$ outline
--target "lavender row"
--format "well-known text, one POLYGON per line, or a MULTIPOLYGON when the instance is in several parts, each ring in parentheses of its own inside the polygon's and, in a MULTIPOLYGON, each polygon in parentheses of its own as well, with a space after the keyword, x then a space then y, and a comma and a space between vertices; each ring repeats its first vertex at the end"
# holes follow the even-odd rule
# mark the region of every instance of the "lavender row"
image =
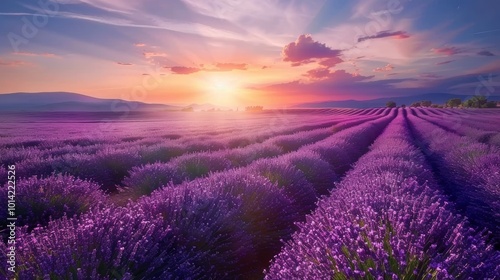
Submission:
POLYGON ((275 259, 266 273, 265 279, 492 279, 500 273, 500 254, 487 244, 482 236, 469 227, 466 220, 455 214, 446 196, 441 193, 421 153, 412 143, 404 117, 400 114, 372 146, 370 152, 363 156, 330 195, 318 203, 318 209, 308 217, 306 222, 299 225, 299 231, 293 235, 293 240, 286 243, 282 251, 275 259))
MULTIPOLYGON (((218 172, 234 168, 246 166, 256 160, 263 158, 273 157, 296 150, 305 145, 313 143, 329 137, 334 133, 363 123, 378 117, 348 120, 339 123, 331 128, 308 131, 303 132, 292 135, 280 136, 270 139, 260 144, 251 145, 244 148, 224 150, 213 152, 194 153, 178 157, 167 163, 157 163, 140 166, 132 168, 129 175, 124 179, 123 184, 134 198, 143 195, 147 195, 156 189, 170 182, 177 184, 185 180, 192 180, 196 178, 205 176, 212 172, 218 172)), ((333 137, 337 138, 335 134, 333 137)))
MULTIPOLYGON (((38 157, 36 153, 32 154, 31 150, 25 155, 30 157, 23 161, 17 163, 19 177, 26 177, 34 175, 49 175, 54 172, 59 173, 66 173, 88 179, 92 179, 103 185, 105 189, 113 191, 115 187, 127 174, 129 169, 142 163, 161 161, 167 161, 174 157, 194 151, 223 149, 224 145, 207 141, 200 142, 183 146, 171 143, 153 145, 148 147, 134 146, 130 147, 131 143, 125 143, 128 147, 120 149, 116 146, 97 146, 93 153, 87 153, 77 152, 68 154, 58 155, 53 153, 48 157, 38 157)), ((0 183, 3 182, 5 178, 0 178, 0 183)))
POLYGON ((438 126, 446 130, 451 131, 460 135, 469 137, 475 140, 489 144, 500 146, 500 132, 492 130, 492 126, 488 130, 475 128, 481 123, 478 121, 472 121, 474 122, 467 121, 467 117, 436 117, 423 115, 420 110, 412 110, 413 114, 438 126))
POLYGON ((107 145, 112 146, 116 149, 125 149, 132 144, 146 147, 165 142, 165 146, 171 146, 174 148, 180 148, 184 147, 188 151, 198 151, 202 149, 218 149, 244 146, 254 142, 260 142, 272 137, 283 134, 292 134, 304 130, 308 130, 327 127, 333 125, 339 121, 332 121, 326 122, 322 120, 318 122, 306 125, 297 125, 283 129, 268 131, 262 126, 257 130, 246 127, 243 134, 237 131, 235 132, 236 126, 225 134, 220 134, 219 130, 217 135, 208 135, 192 133, 186 134, 178 132, 167 134, 164 133, 159 137, 149 134, 146 137, 140 130, 133 135, 125 138, 116 136, 116 133, 111 132, 107 135, 95 139, 57 140, 56 142, 52 141, 33 140, 33 135, 29 135, 29 141, 19 141, 20 148, 3 148, 0 163, 8 164, 16 163, 26 159, 35 157, 40 158, 46 158, 52 156, 61 156, 66 154, 79 153, 84 153, 91 154, 103 149, 107 145), (236 132, 239 136, 233 136, 236 132))
MULTIPOLYGON (((94 183, 78 179, 71 176, 56 175, 43 178, 39 178, 33 177, 26 179, 16 181, 16 202, 15 206, 16 222, 16 226, 28 226, 29 231, 38 226, 44 226, 51 220, 62 218, 64 216, 70 217, 77 216, 92 208, 108 203, 108 197, 101 190, 99 185, 94 183)), ((0 187, 0 198, 3 202, 8 200, 8 189, 5 187, 0 187)), ((7 221, 7 211, 0 211, 0 220, 7 221)), ((4 233, 6 224, 2 223, 0 227, 0 232, 4 233)))
MULTIPOLYGON (((346 149, 350 150, 359 149, 358 154, 362 154, 371 140, 375 139, 392 117, 392 115, 339 132, 322 143, 332 148, 330 152, 318 155, 306 149, 283 156, 259 161, 247 168, 230 170, 175 186, 170 185, 124 208, 95 209, 74 219, 64 218, 50 223, 46 228, 35 228, 32 233, 22 232, 19 237, 18 261, 24 265, 18 268, 18 278, 25 279, 51 277, 56 278, 129 279, 229 279, 261 277, 262 270, 281 245, 280 239, 287 239, 295 229, 294 222, 300 220, 314 204, 313 196, 332 187, 335 179, 339 177, 324 160, 331 156, 331 151, 346 149), (321 179, 332 178, 329 183, 321 179)), ((353 162, 357 159, 354 154, 349 162, 353 162)))
POLYGON ((429 158, 436 166, 443 181, 446 185, 448 191, 456 200, 457 204, 471 221, 480 227, 485 227, 494 233, 495 242, 500 242, 500 148, 479 143, 475 140, 448 132, 435 125, 409 114, 409 119, 417 137, 429 158))

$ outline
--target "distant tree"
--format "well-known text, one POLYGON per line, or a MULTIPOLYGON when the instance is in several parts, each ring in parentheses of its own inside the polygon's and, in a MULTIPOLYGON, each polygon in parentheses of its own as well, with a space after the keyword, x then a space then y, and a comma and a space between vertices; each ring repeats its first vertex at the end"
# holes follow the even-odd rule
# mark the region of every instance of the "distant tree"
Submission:
POLYGON ((411 104, 410 107, 420 107, 421 105, 421 103, 419 102, 415 102, 411 104))
POLYGON ((473 107, 473 101, 470 99, 466 100, 465 100, 462 105, 463 105, 463 107, 469 108, 473 107))
POLYGON ((401 108, 406 108, 406 106, 407 105, 403 104, 402 103, 401 108))
POLYGON ((486 97, 481 95, 477 96, 478 95, 472 97, 472 98, 465 101, 464 104, 465 107, 474 108, 486 108, 488 101, 486 97))
POLYGON ((430 107, 432 105, 432 101, 426 100, 422 101, 420 103, 422 107, 430 107))
POLYGON ((386 107, 390 108, 394 108, 396 107, 396 103, 393 101, 389 101, 386 103, 386 107))
POLYGON ((434 108, 442 108, 442 106, 438 104, 431 104, 431 106, 429 107, 434 108))
POLYGON ((497 102, 495 101, 488 101, 485 105, 486 108, 496 108, 497 106, 497 102))
POLYGON ((459 107, 462 103, 461 99, 459 98, 455 98, 448 100, 446 104, 448 106, 453 108, 454 107, 459 107))

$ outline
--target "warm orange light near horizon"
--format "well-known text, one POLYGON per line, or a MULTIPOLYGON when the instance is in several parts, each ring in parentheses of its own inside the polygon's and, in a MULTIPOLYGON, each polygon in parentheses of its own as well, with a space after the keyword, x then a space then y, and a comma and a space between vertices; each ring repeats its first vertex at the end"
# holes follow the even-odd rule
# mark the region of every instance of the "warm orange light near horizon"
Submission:
POLYGON ((241 94, 241 86, 237 78, 233 76, 220 74, 211 75, 206 81, 207 83, 207 87, 208 98, 212 100, 215 103, 223 105, 234 105, 234 102, 237 97, 237 95, 241 94))

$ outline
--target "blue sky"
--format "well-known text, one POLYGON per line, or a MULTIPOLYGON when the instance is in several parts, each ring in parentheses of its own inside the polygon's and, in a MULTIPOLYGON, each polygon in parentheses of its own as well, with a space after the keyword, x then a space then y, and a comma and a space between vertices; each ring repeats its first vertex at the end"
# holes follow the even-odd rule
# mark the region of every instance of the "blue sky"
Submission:
POLYGON ((498 72, 500 68, 500 38, 499 1, 436 1, 371 0, 361 1, 250 1, 236 0, 208 1, 186 0, 161 1, 89 0, 35 1, 4 1, 0 9, 0 81, 3 93, 25 91, 72 91, 99 97, 177 104, 209 101, 231 106, 253 103, 268 105, 344 99, 364 99, 434 92, 444 92, 471 95, 477 93, 500 95, 498 72))

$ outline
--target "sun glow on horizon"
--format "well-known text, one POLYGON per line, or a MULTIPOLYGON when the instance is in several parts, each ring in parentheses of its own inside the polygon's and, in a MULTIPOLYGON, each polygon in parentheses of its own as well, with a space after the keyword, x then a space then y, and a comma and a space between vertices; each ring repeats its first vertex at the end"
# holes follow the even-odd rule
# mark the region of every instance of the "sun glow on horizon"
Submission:
POLYGON ((235 77, 218 73, 209 76, 206 81, 206 88, 209 99, 215 103, 220 104, 226 106, 234 106, 236 100, 238 96, 242 94, 242 87, 241 82, 235 77))

